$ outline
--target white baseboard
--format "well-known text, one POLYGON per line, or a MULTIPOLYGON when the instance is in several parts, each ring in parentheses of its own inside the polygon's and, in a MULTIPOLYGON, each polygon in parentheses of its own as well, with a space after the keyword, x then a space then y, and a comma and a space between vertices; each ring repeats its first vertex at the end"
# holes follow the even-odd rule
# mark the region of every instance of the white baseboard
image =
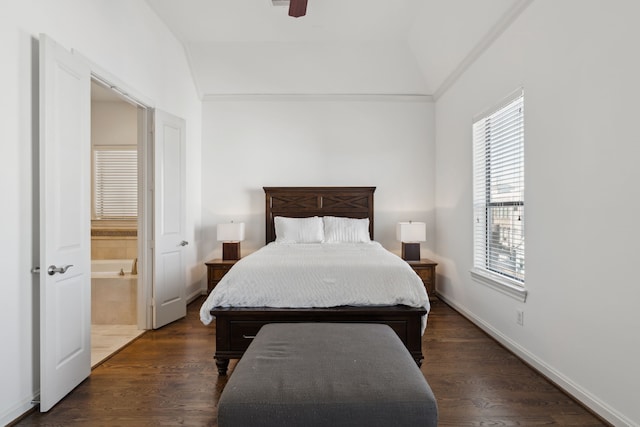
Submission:
POLYGON ((640 427, 640 425, 633 422, 594 396, 588 391, 580 387, 560 372, 556 370, 509 338, 475 315, 465 307, 459 304, 443 295, 438 294, 439 298, 473 323, 514 354, 566 393, 581 403, 602 418, 616 426, 640 427))
POLYGON ((187 294, 186 299, 186 303, 188 304, 192 302, 199 297, 206 294, 206 291, 198 287, 198 288, 192 290, 187 294))
POLYGON ((15 421, 24 415, 29 411, 38 404, 31 403, 35 400, 39 399, 39 396, 36 396, 32 398, 25 399, 13 407, 8 410, 4 413, 0 415, 0 425, 5 426, 15 421))

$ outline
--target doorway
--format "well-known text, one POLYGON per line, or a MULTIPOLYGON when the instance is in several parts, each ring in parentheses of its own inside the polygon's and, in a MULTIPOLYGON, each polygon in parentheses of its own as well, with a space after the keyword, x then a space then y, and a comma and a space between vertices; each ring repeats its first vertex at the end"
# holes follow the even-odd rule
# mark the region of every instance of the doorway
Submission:
MULTIPOLYGON (((138 265, 137 272, 137 329, 158 328, 186 315, 184 249, 189 242, 185 240, 186 146, 186 125, 184 120, 155 109, 152 101, 136 101, 145 98, 121 83, 116 86, 108 82, 119 81, 76 51, 70 52, 43 33, 39 40, 38 191, 39 224, 38 229, 39 263, 44 273, 39 276, 40 412, 47 412, 76 386, 90 375, 91 365, 91 193, 91 80, 97 81, 137 107, 138 125, 137 147, 139 187, 137 205, 143 212, 137 216, 138 265)), ((41 273, 38 266, 33 273, 41 273)))
POLYGON ((146 326, 138 321, 139 306, 145 306, 138 299, 138 289, 142 282, 139 278, 138 255, 140 251, 138 217, 144 213, 138 198, 139 178, 138 158, 142 121, 139 112, 140 107, 126 99, 110 87, 94 79, 91 83, 91 250, 91 367, 95 367, 142 334, 146 326))

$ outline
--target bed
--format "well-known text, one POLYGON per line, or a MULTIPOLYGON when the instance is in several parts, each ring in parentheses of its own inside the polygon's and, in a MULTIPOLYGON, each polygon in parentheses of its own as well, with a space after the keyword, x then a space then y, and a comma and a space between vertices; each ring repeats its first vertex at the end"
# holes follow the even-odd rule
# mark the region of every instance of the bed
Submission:
MULTIPOLYGON (((214 318, 216 330, 216 349, 214 357, 220 375, 226 375, 229 360, 240 358, 262 326, 269 323, 324 322, 357 323, 380 323, 389 325, 403 342, 418 365, 422 363, 421 339, 429 307, 427 299, 424 303, 405 305, 402 299, 392 304, 381 304, 373 298, 372 305, 334 305, 318 307, 303 302, 293 307, 269 306, 260 302, 250 306, 243 302, 218 305, 211 302, 222 280, 201 308, 201 317, 214 318)), ((264 187, 266 203, 265 207, 266 249, 279 250, 278 244, 269 245, 276 240, 276 222, 282 218, 334 217, 368 221, 369 237, 373 240, 374 220, 373 195, 376 187, 264 187)), ((253 254, 237 263, 223 280, 233 272, 240 275, 240 265, 256 258, 253 254)), ((308 245, 310 251, 318 251, 318 245, 308 245)), ((272 254, 274 261, 279 256, 272 254)), ((372 241, 371 250, 375 246, 372 241)))

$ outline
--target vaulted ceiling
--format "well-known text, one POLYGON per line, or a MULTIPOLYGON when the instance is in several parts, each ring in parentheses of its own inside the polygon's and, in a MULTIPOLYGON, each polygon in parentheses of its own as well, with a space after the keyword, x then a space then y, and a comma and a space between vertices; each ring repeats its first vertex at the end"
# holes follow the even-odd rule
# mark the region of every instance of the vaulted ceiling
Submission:
POLYGON ((439 95, 447 86, 511 21, 532 0, 309 0, 306 17, 290 18, 286 6, 274 6, 270 0, 146 0, 149 5, 183 44, 190 62, 196 86, 201 96, 239 94, 364 94, 439 95))

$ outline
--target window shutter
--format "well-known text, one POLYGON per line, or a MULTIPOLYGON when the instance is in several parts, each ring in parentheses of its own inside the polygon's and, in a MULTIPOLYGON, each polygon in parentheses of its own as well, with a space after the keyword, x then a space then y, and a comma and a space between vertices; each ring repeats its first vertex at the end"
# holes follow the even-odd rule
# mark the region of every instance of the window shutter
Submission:
POLYGON ((118 148, 100 148, 94 150, 94 219, 131 219, 137 217, 137 208, 138 200, 137 191, 138 187, 137 176, 137 152, 135 148, 128 149, 118 148))
POLYGON ((524 94, 520 91, 492 112, 478 119, 473 126, 474 162, 474 267, 504 276, 524 284, 525 260, 524 225, 524 94))

